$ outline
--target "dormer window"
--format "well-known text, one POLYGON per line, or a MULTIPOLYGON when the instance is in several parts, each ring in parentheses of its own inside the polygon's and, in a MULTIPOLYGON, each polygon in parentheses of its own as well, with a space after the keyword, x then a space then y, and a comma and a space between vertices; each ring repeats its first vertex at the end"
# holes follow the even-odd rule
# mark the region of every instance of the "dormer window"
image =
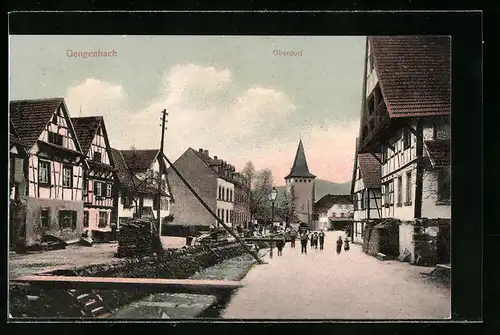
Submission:
POLYGON ((49 143, 50 143, 62 146, 63 144, 63 136, 57 133, 53 132, 48 132, 48 139, 49 143))
POLYGON ((94 152, 93 156, 93 160, 97 162, 101 162, 102 160, 102 156, 101 152, 94 152))

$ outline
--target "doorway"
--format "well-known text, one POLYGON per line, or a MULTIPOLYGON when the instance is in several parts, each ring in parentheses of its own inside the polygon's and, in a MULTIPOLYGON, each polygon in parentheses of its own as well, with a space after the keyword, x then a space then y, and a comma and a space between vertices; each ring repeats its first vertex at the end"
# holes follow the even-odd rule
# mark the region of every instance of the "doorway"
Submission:
POLYGON ((437 248, 437 259, 438 263, 442 264, 446 264, 450 263, 451 259, 451 249, 450 245, 451 241, 451 230, 449 226, 441 226, 439 228, 437 248))

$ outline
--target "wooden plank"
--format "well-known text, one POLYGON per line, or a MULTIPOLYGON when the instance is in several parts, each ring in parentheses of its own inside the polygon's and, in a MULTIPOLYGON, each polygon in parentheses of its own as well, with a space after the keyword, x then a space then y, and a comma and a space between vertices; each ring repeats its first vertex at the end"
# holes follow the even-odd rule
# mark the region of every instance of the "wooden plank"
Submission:
POLYGON ((16 278, 10 281, 13 283, 24 283, 43 288, 72 289, 70 288, 85 289, 106 289, 154 292, 183 293, 208 294, 215 294, 222 291, 230 291, 244 286, 240 281, 210 280, 174 279, 152 278, 127 278, 105 277, 55 276, 29 275, 16 278))

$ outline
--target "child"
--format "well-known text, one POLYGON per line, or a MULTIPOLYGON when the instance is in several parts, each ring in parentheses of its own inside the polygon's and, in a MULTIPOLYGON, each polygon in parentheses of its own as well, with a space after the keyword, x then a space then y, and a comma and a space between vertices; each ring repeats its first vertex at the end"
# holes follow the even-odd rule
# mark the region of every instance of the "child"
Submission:
POLYGON ((350 249, 349 244, 349 240, 346 236, 344 243, 344 251, 349 251, 350 249))

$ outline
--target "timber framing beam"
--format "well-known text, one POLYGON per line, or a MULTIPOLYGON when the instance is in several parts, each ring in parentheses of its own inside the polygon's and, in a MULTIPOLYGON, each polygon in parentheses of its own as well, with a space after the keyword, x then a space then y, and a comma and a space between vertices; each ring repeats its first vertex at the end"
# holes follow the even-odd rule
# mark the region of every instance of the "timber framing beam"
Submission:
POLYGON ((382 165, 383 165, 383 163, 380 157, 376 156, 378 155, 373 152, 374 151, 369 151, 370 154, 382 165))

